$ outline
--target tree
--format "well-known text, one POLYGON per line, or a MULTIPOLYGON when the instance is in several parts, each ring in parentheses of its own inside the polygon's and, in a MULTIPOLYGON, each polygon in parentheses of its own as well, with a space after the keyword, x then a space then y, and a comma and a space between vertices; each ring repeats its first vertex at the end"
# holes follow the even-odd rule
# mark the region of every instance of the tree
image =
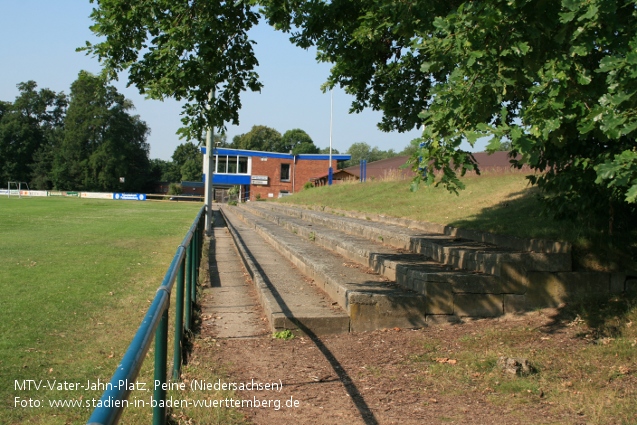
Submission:
POLYGON ((396 153, 391 149, 387 151, 382 151, 376 146, 372 148, 370 145, 364 142, 357 142, 359 143, 354 143, 348 148, 347 153, 351 155, 351 159, 344 164, 344 168, 357 165, 359 164, 361 160, 366 160, 367 162, 371 162, 389 158, 396 156, 396 153))
POLYGON ((172 156, 174 169, 178 171, 180 181, 201 181, 203 174, 203 155, 198 147, 193 142, 186 142, 177 147, 172 156))
POLYGON ((139 116, 128 114, 134 108, 133 104, 117 91, 115 87, 108 85, 103 78, 81 71, 71 86, 70 100, 65 122, 64 137, 55 153, 53 164, 52 177, 55 188, 62 189, 108 191, 138 191, 147 186, 150 170, 149 147, 146 141, 149 129, 139 116), (125 178, 124 184, 120 182, 120 176, 125 178))
POLYGON ((175 183, 181 181, 181 174, 179 170, 175 167, 172 161, 167 161, 160 159, 150 159, 151 169, 151 180, 154 182, 164 182, 175 183))
MULTIPOLYGON (((324 148, 320 148, 318 153, 323 154, 329 154, 330 152, 330 148, 328 147, 324 148)), ((332 148, 332 154, 339 154, 339 152, 336 148, 332 148)))
POLYGON ((490 137, 489 150, 500 149, 503 142, 510 143, 515 166, 526 164, 542 174, 529 177, 531 182, 540 186, 552 211, 558 215, 587 214, 591 217, 612 214, 621 204, 637 202, 637 157, 635 139, 637 128, 637 71, 637 2, 630 0, 555 1, 431 2, 406 1, 344 2, 291 2, 283 0, 265 0, 265 14, 271 25, 292 33, 291 40, 302 48, 317 46, 317 60, 334 63, 326 87, 339 85, 355 97, 352 110, 369 107, 383 111, 382 129, 406 130, 425 123, 422 144, 412 158, 414 167, 426 166, 428 183, 441 183, 454 192, 464 187, 456 175, 477 168, 473 157, 459 148, 464 140, 472 144, 482 137, 490 137))
POLYGON ((275 152, 291 152, 295 155, 302 154, 315 154, 319 153, 319 149, 315 145, 311 138, 304 130, 298 129, 293 129, 285 132, 282 137, 280 146, 275 147, 275 152))
POLYGON ((135 86, 143 93, 154 99, 169 97, 185 101, 182 113, 184 128, 179 132, 188 139, 202 140, 204 131, 210 126, 223 131, 226 122, 238 124, 238 112, 241 106, 240 93, 247 89, 258 91, 262 86, 254 69, 258 64, 247 33, 258 21, 258 14, 250 2, 239 1, 235 2, 157 0, 150 2, 139 0, 98 1, 90 17, 96 22, 90 29, 104 41, 94 44, 87 42, 83 50, 95 56, 103 63, 105 73, 110 78, 117 78, 117 74, 127 69, 130 83, 135 86))
POLYGON ((276 151, 277 147, 280 147, 282 138, 281 134, 276 129, 261 125, 254 125, 248 133, 235 136, 232 143, 231 147, 237 149, 264 151, 276 151))
MULTIPOLYGON (((365 108, 383 111, 380 129, 406 131, 424 125, 423 138, 412 158, 414 168, 427 168, 426 182, 444 185, 453 192, 464 187, 457 175, 478 168, 472 155, 460 149, 461 142, 475 143, 479 138, 490 137, 489 149, 498 149, 502 142, 510 142, 513 162, 517 167, 526 164, 540 173, 529 178, 543 190, 548 204, 557 215, 588 214, 593 218, 627 208, 634 214, 637 197, 637 95, 637 0, 552 0, 541 2, 526 0, 480 2, 444 1, 317 1, 261 0, 262 12, 271 26, 291 34, 291 41, 302 48, 317 47, 317 60, 334 64, 324 89, 339 85, 354 97, 351 110, 357 112, 365 108)), ((192 42, 215 46, 227 39, 222 31, 211 35, 215 43, 190 28, 218 22, 224 12, 230 22, 236 15, 234 8, 247 7, 244 2, 220 3, 218 14, 198 14, 199 2, 176 5, 161 2, 159 7, 140 1, 115 1, 102 4, 94 16, 98 35, 110 37, 105 49, 94 49, 113 71, 129 65, 162 95, 172 95, 172 85, 165 84, 164 72, 181 78, 184 73, 181 62, 141 61, 137 56, 149 33, 162 42, 180 44, 183 32, 192 42), (174 36, 145 22, 150 19, 173 32, 174 36), (179 20, 187 12, 197 21, 179 20), (133 6, 146 13, 142 17, 133 6)), ((199 103, 199 112, 206 104, 203 94, 188 82, 176 85, 199 103)), ((222 50, 212 48, 200 55, 204 65, 222 50)), ((252 53, 233 58, 241 64, 252 53)), ((186 66, 197 54, 183 56, 186 66)), ((245 35, 245 25, 240 24, 235 32, 245 35)), ((211 124, 214 118, 202 113, 211 124)))
POLYGON ((433 180, 433 168, 445 170, 441 181, 452 189, 463 187, 452 172, 450 160, 463 171, 474 167, 472 159, 457 148, 464 139, 472 143, 480 137, 490 137, 489 149, 498 149, 503 141, 510 142, 516 166, 526 164, 543 174, 530 176, 530 180, 541 188, 552 211, 559 216, 571 217, 575 214, 593 221, 603 216, 611 221, 622 200, 635 202, 627 188, 632 178, 627 178, 621 191, 613 172, 604 175, 605 166, 611 171, 618 156, 635 148, 637 119, 633 120, 635 101, 628 98, 636 89, 637 74, 626 66, 632 60, 637 61, 637 16, 634 1, 606 1, 578 2, 565 0, 561 2, 520 2, 466 3, 434 22, 434 37, 427 37, 421 32, 418 49, 429 60, 424 67, 437 82, 431 90, 431 103, 422 115, 425 121, 424 145, 419 153, 424 161, 431 162, 429 181, 433 180))
POLYGON ((66 96, 62 93, 58 94, 48 89, 37 90, 37 84, 33 80, 18 84, 19 94, 13 103, 5 102, 0 102, 0 180, 5 182, 11 180, 29 182, 32 187, 39 189, 50 189, 50 182, 48 177, 51 167, 51 152, 58 144, 62 132, 67 103, 66 96))

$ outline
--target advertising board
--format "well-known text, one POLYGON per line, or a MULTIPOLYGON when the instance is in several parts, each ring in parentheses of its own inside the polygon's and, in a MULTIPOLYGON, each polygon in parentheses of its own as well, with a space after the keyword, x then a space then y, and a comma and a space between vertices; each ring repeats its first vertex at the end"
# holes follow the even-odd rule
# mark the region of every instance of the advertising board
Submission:
POLYGON ((145 194, 125 193, 113 193, 112 195, 112 199, 117 200, 129 200, 140 201, 144 201, 146 200, 146 196, 145 194))
POLYGON ((116 199, 112 196, 115 194, 111 193, 107 193, 89 192, 81 192, 80 195, 81 198, 102 199, 116 199))

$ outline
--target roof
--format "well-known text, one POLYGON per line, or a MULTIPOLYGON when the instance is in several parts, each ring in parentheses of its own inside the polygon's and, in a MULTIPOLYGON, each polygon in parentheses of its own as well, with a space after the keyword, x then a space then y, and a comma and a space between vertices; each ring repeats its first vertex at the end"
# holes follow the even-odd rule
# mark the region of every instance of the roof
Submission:
MULTIPOLYGON (((301 154, 295 155, 288 153, 270 152, 238 149, 222 148, 216 148, 215 153, 219 155, 233 155, 266 157, 275 158, 288 159, 292 160, 296 158, 298 160, 329 160, 329 154, 301 154)), ((332 160, 343 161, 352 159, 350 154, 332 154, 332 160)), ((201 152, 206 155, 206 147, 201 147, 201 152)))
POLYGON ((200 188, 205 187, 205 183, 204 182, 196 181, 182 181, 181 184, 182 187, 198 187, 200 188))
MULTIPOLYGON (((367 178, 381 178, 393 173, 400 174, 405 177, 414 177, 415 173, 411 169, 409 165, 403 168, 410 156, 397 156, 391 158, 367 163, 367 178)), ((505 169, 511 167, 510 159, 507 151, 498 151, 491 154, 484 152, 472 153, 481 171, 496 168, 505 169)), ((360 166, 356 165, 343 169, 359 178, 360 176, 360 166)))
MULTIPOLYGON (((368 179, 385 177, 389 173, 393 172, 402 174, 405 176, 412 177, 416 175, 409 166, 402 168, 407 162, 410 156, 398 156, 390 158, 367 163, 367 172, 366 174, 368 179)), ((360 178, 360 164, 343 169, 346 171, 360 178)))
MULTIPOLYGON (((353 177, 357 179, 359 178, 358 174, 355 174, 351 172, 346 169, 342 169, 340 170, 334 170, 333 173, 333 177, 338 176, 342 178, 353 177)), ((314 177, 311 178, 315 180, 316 180, 324 178, 328 178, 328 174, 325 174, 320 176, 314 177)))

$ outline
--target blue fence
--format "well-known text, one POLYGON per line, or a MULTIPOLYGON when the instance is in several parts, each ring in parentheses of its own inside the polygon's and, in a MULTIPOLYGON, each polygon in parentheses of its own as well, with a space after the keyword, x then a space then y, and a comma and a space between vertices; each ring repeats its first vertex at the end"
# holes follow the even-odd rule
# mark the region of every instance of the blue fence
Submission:
MULTIPOLYGON (((201 257, 205 219, 205 207, 202 207, 182 242, 179 246, 151 305, 126 352, 101 398, 99 405, 108 407, 99 407, 94 410, 87 423, 93 425, 109 425, 118 423, 127 403, 123 402, 128 399, 154 336, 155 343, 154 380, 159 381, 162 385, 153 385, 154 389, 153 400, 166 400, 167 362, 168 316, 171 293, 176 281, 175 329, 172 378, 179 379, 182 362, 182 348, 185 332, 192 329, 192 307, 196 300, 196 285, 201 257)), ((166 412, 165 403, 159 403, 153 409, 153 425, 162 425, 166 423, 166 412)))

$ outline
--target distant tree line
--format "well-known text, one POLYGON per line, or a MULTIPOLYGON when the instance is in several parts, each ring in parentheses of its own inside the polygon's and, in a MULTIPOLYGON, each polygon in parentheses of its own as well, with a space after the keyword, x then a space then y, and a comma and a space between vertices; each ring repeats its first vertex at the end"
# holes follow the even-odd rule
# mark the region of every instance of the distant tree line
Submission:
POLYGON ((29 81, 18 84, 19 93, 14 102, 0 101, 0 180, 4 185, 8 181, 26 181, 32 189, 47 190, 128 191, 144 191, 150 188, 154 182, 149 157, 149 146, 146 140, 150 132, 148 125, 132 112, 134 105, 101 77, 82 71, 71 85, 69 96, 62 92, 57 93, 49 89, 37 89, 37 82, 29 81))

